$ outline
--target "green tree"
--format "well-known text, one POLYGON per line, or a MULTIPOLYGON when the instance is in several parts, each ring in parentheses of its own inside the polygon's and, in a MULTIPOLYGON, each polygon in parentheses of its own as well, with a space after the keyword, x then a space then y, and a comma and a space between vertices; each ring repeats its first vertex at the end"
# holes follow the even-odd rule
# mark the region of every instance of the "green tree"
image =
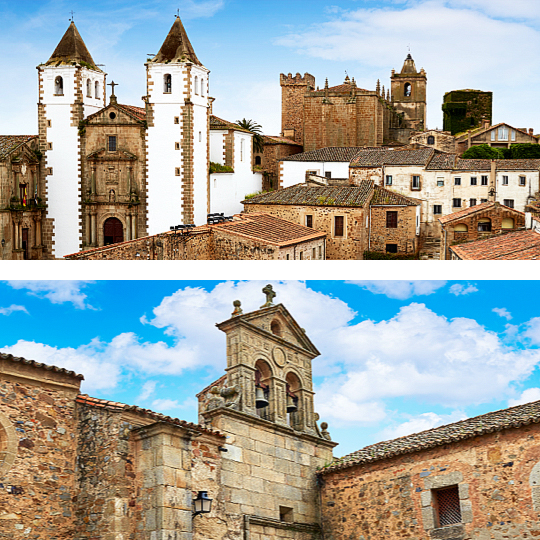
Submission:
POLYGON ((490 147, 487 143, 482 145, 472 146, 462 154, 464 155, 460 156, 464 159, 504 159, 503 153, 498 149, 490 147))
POLYGON ((512 159, 540 159, 540 145, 532 143, 518 143, 516 144, 512 144, 510 148, 511 154, 512 159))
POLYGON ((262 126, 256 123, 252 120, 246 120, 245 118, 241 120, 237 120, 236 124, 241 127, 250 131, 253 135, 253 151, 257 153, 263 153, 263 143, 262 126))

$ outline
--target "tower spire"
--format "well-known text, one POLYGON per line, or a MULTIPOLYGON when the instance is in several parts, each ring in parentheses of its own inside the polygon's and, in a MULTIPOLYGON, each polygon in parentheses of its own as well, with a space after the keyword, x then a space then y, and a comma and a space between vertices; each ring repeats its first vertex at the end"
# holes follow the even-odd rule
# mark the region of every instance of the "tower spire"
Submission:
POLYGON ((97 70, 96 65, 83 40, 75 24, 72 20, 68 28, 46 65, 48 65, 59 62, 65 63, 78 62, 78 63, 82 61, 92 66, 92 68, 97 70))
POLYGON ((158 53, 150 62, 154 63, 177 62, 181 61, 184 62, 189 61, 197 65, 202 66, 202 64, 198 59, 188 37, 179 15, 176 15, 174 23, 161 48, 158 53))

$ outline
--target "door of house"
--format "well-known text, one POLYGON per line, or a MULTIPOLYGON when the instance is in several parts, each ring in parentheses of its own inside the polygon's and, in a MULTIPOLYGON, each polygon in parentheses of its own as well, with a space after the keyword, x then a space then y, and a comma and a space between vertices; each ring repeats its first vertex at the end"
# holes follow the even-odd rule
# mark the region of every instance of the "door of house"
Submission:
POLYGON ((122 242, 124 241, 123 230, 123 226, 120 220, 116 218, 110 218, 105 221, 104 226, 103 235, 104 233, 104 245, 109 245, 122 242))
POLYGON ((22 231, 22 248, 24 252, 23 255, 24 260, 28 260, 29 258, 29 244, 28 240, 29 234, 29 229, 27 228, 23 228, 22 231))

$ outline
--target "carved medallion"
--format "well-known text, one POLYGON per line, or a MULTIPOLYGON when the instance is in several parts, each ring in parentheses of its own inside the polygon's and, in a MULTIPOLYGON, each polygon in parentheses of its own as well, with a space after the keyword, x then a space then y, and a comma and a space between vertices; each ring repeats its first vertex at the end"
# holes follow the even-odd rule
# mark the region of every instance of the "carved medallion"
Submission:
POLYGON ((274 347, 273 352, 273 358, 276 363, 279 367, 284 367, 286 362, 286 355, 284 351, 279 347, 274 347))

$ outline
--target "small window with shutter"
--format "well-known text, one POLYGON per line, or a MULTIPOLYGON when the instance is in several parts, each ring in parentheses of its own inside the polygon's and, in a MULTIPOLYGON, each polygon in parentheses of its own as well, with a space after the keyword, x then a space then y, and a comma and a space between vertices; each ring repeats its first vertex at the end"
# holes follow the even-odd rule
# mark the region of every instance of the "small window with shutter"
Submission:
POLYGON ((398 212, 396 211, 387 211, 386 214, 386 228, 397 228, 398 224, 398 212))
POLYGON ((335 216, 334 219, 334 236, 337 237, 343 237, 344 235, 344 217, 342 216, 335 216))

